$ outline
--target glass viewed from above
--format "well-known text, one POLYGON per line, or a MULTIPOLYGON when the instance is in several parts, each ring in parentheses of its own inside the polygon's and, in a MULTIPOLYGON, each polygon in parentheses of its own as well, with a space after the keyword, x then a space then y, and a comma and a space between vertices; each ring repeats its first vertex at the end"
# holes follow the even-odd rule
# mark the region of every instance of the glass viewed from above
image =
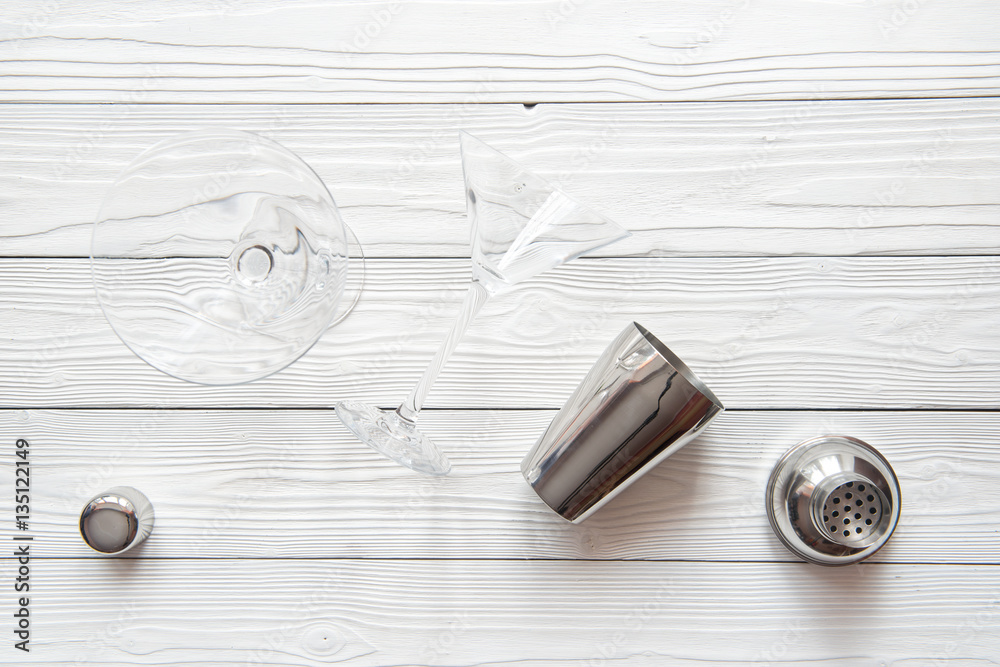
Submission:
POLYGON ((628 232, 612 221, 578 202, 508 157, 463 131, 460 135, 467 211, 472 227, 472 281, 457 319, 429 365, 408 396, 395 411, 387 411, 356 401, 343 401, 337 405, 337 415, 357 437, 388 457, 412 469, 431 474, 448 474, 451 464, 440 449, 416 428, 415 421, 432 384, 475 316, 490 297, 507 290, 521 282, 591 251, 628 236, 628 232))
POLYGON ((261 378, 282 369, 307 351, 331 324, 344 317, 356 302, 363 276, 363 262, 348 262, 354 244, 324 183, 303 160, 274 141, 249 133, 223 130, 191 132, 167 139, 145 151, 124 170, 106 195, 94 226, 91 253, 92 277, 103 312, 122 341, 148 364, 175 377, 203 384, 237 384, 261 378))

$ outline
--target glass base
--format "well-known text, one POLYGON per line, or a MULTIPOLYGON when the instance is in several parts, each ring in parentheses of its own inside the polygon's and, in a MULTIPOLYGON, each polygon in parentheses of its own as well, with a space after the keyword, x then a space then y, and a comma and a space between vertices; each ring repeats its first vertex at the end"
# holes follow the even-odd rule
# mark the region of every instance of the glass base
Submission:
POLYGON ((122 173, 108 190, 92 228, 91 275, 99 304, 115 333, 140 359, 176 378, 207 385, 234 385, 259 379, 281 370, 304 354, 327 330, 348 315, 357 301, 364 281, 364 254, 353 232, 344 224, 325 184, 300 157, 271 140, 245 132, 206 130, 174 136, 141 153, 122 173))
POLYGON ((414 423, 405 420, 394 411, 386 411, 358 401, 342 401, 336 405, 336 413, 345 426, 361 440, 380 453, 398 463, 417 471, 434 475, 446 475, 451 469, 450 462, 441 450, 417 429, 414 423))

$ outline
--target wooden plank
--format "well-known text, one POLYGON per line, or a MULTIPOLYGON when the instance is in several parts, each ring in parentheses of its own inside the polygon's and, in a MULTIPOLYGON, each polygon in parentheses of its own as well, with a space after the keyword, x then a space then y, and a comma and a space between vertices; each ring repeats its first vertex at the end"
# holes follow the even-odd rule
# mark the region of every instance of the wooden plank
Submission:
MULTIPOLYGON (((0 489, 13 488, 15 439, 26 438, 30 444, 33 553, 42 557, 101 558, 84 545, 75 527, 81 507, 90 496, 120 483, 139 487, 156 506, 156 529, 142 551, 143 557, 352 558, 646 559, 736 561, 796 561, 771 532, 764 511, 764 491, 770 470, 783 452, 806 437, 844 432, 865 439, 887 457, 900 479, 903 501, 900 526, 873 562, 972 563, 997 562, 1000 540, 995 528, 1000 519, 1000 449, 994 444, 1000 413, 847 412, 730 412, 722 415, 705 434, 643 478, 582 525, 570 525, 548 509, 523 480, 518 465, 554 415, 552 411, 431 411, 421 417, 421 426, 453 458, 454 472, 446 478, 423 477, 382 458, 352 437, 330 411, 211 411, 25 410, 0 413, 0 489)), ((0 541, 17 533, 12 520, 0 523, 0 541)))
POLYGON ((457 127, 465 127, 614 218, 635 235, 606 251, 620 255, 735 255, 996 254, 1000 245, 998 160, 1000 98, 959 100, 796 102, 709 104, 591 104, 541 105, 529 111, 519 104, 310 106, 235 105, 3 105, 0 118, 0 212, 0 256, 87 256, 92 223, 105 192, 120 171, 141 151, 168 136, 199 127, 240 128, 268 135, 300 154, 322 176, 370 256, 469 256, 457 127))
MULTIPOLYGON (((370 665, 547 665, 862 664, 989 663, 1000 649, 1000 638, 995 631, 999 606, 1000 569, 995 567, 893 565, 830 569, 807 565, 746 564, 462 561, 160 560, 140 557, 132 560, 32 560, 31 653, 18 652, 9 638, 0 648, 2 659, 20 664, 99 664, 109 667, 145 665, 249 665, 314 666, 331 664, 370 665)), ((7 579, 12 558, 4 558, 7 579)))
POLYGON ((904 97, 996 96, 1000 82, 1000 36, 995 8, 988 2, 965 0, 946 3, 852 2, 795 2, 791 0, 721 0, 693 3, 682 0, 631 2, 626 11, 614 0, 533 0, 515 4, 471 2, 289 2, 280 4, 226 0, 207 4, 193 0, 177 3, 169 14, 142 6, 124 7, 108 0, 88 3, 17 3, 7 10, 0 58, 5 63, 0 98, 5 101, 231 102, 391 102, 462 102, 479 99, 494 102, 660 101, 904 97))
MULTIPOLYGON (((429 395, 427 407, 559 408, 610 340, 630 321, 636 319, 673 348, 731 408, 998 408, 1000 369, 997 258, 900 258, 584 259, 529 282, 487 304, 429 395)), ((238 387, 205 387, 174 380, 146 366, 118 341, 99 310, 89 282, 88 262, 75 260, 5 260, 0 266, 0 292, 5 293, 3 353, 0 357, 0 407, 101 406, 328 407, 348 396, 392 407, 406 395, 449 328, 469 278, 468 260, 379 260, 369 262, 368 280, 359 307, 295 364, 270 378, 238 387)))

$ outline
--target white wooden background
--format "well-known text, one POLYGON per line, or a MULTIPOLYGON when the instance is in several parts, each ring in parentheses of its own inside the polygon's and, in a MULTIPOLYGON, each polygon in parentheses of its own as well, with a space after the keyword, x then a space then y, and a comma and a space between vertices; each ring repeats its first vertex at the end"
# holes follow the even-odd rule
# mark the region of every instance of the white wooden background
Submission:
POLYGON ((1000 654, 1000 6, 988 0, 618 0, 348 2, 241 0, 122 3, 105 0, 6 1, 0 21, 0 620, 0 665, 520 665, 998 665, 1000 654), (357 310, 295 365, 267 380, 236 388, 199 388, 161 375, 131 355, 103 320, 88 280, 89 227, 107 184, 138 152, 165 136, 199 126, 243 128, 270 136, 304 157, 323 177, 370 255, 368 282, 357 310), (445 479, 425 478, 380 458, 349 437, 330 408, 344 396, 395 406, 418 376, 457 309, 470 268, 456 129, 470 130, 625 224, 635 235, 605 252, 546 274, 488 305, 436 385, 420 423, 453 456, 454 473, 445 479), (519 461, 608 341, 632 318, 651 329, 695 368, 729 408, 705 434, 579 527, 564 523, 535 498, 519 474, 519 461), (762 508, 765 477, 782 451, 804 438, 833 431, 871 441, 893 463, 902 483, 902 518, 895 536, 869 563, 838 570, 799 563, 772 536, 762 508), (141 488, 156 506, 156 530, 130 558, 104 559, 85 548, 74 525, 88 495, 123 482, 141 488), (14 650, 13 468, 16 438, 32 443, 31 653, 14 650))

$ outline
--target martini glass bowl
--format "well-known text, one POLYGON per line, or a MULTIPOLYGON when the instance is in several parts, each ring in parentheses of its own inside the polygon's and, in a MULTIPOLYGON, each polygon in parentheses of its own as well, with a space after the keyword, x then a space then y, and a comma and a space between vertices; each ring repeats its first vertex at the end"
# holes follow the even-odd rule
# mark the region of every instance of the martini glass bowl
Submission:
POLYGON ((258 379, 282 369, 307 351, 328 327, 342 319, 357 301, 363 276, 363 260, 348 272, 350 250, 360 251, 322 180, 296 155, 275 142, 254 134, 223 129, 185 133, 165 140, 143 152, 121 174, 106 195, 93 229, 91 253, 92 279, 104 314, 121 340, 144 361, 169 375, 196 383, 217 385, 236 384, 258 379))
POLYGON ((445 454, 416 427, 417 416, 434 381, 474 318, 489 298, 513 288, 517 284, 586 253, 628 236, 628 232, 612 221, 572 198, 553 185, 468 133, 461 131, 460 138, 468 218, 472 224, 472 280, 459 314, 451 330, 411 392, 396 410, 385 410, 359 401, 342 401, 335 406, 339 418, 358 438, 389 458, 416 471, 437 475, 448 474, 451 466, 445 454))

